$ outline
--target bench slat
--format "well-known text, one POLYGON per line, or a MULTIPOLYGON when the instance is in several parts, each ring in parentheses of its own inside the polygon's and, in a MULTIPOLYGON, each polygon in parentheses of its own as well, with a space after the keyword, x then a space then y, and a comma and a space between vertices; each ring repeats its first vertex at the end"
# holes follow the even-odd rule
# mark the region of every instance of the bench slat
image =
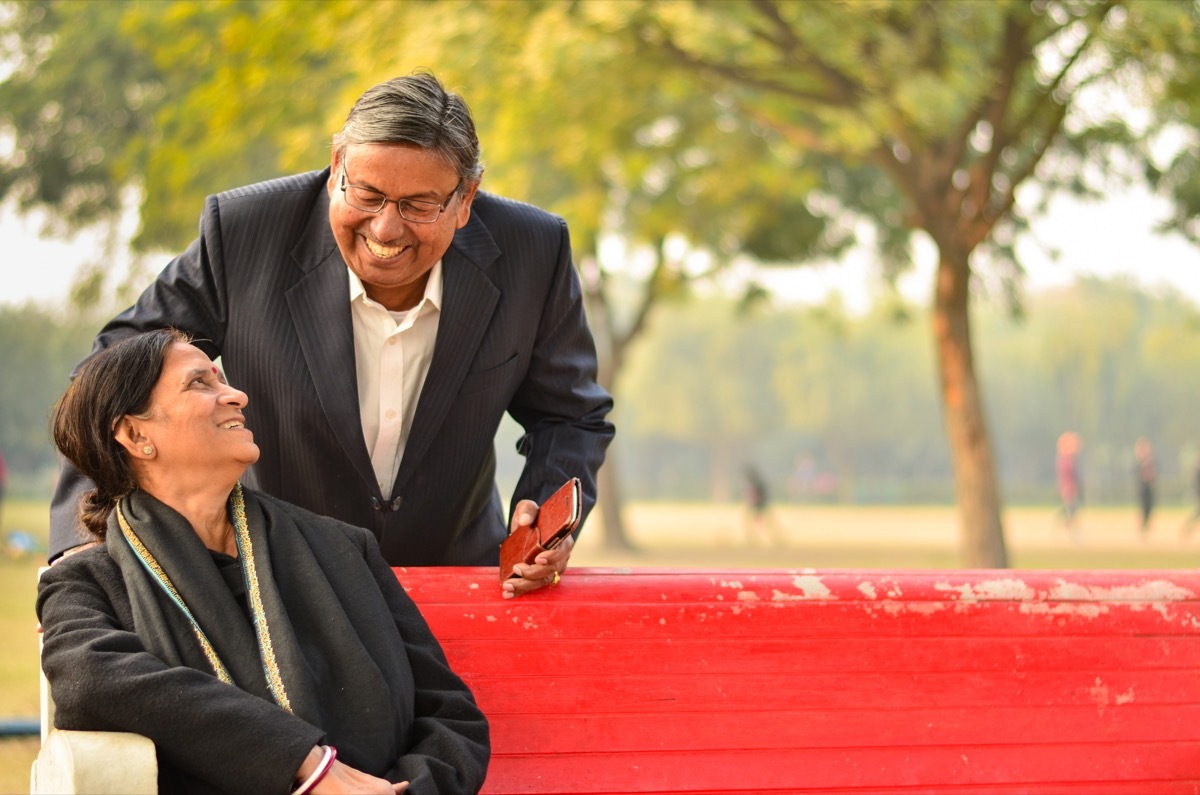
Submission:
POLYGON ((1200 791, 1200 576, 1194 572, 983 572, 571 570, 561 586, 514 600, 501 600, 493 569, 402 569, 396 571, 492 721, 494 759, 484 793, 837 792, 1171 793, 1200 791), (563 671, 546 678, 524 672, 563 671))

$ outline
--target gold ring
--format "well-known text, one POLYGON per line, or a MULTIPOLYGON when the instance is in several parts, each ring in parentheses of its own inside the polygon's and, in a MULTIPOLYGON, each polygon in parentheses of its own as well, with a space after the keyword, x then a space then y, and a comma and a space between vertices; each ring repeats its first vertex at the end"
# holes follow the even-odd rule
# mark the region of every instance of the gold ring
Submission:
POLYGON ((559 572, 555 571, 553 575, 551 583, 551 587, 557 586, 561 579, 559 572))

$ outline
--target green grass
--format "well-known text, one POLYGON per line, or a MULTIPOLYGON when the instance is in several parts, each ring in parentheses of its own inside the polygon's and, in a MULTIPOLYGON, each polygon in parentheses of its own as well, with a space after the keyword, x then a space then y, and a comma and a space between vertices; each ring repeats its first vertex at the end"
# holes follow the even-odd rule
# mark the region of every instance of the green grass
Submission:
MULTIPOLYGON (((0 653, 0 718, 19 717, 35 717, 39 714, 37 621, 35 611, 37 569, 43 564, 43 554, 39 551, 34 558, 15 559, 0 551, 0 637, 5 638, 0 653)), ((0 741, 0 793, 28 792, 30 765, 36 755, 39 743, 38 738, 7 738, 0 741)), ((48 506, 47 502, 8 500, 0 509, 0 539, 6 538, 10 531, 18 529, 31 534, 43 548, 48 534, 48 506)))

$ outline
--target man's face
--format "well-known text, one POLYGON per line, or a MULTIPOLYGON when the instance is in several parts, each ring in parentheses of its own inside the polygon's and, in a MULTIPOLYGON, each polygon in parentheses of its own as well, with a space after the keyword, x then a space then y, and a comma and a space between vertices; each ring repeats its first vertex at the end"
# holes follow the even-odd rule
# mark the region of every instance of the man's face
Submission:
POLYGON ((421 147, 398 144, 349 144, 341 161, 335 151, 328 185, 330 225, 345 263, 360 279, 368 296, 394 312, 413 308, 423 296, 428 273, 447 250, 457 229, 467 224, 477 185, 465 183, 459 193, 449 196, 459 182, 458 174, 442 158, 421 147), (433 223, 415 223, 402 218, 395 203, 389 202, 378 214, 351 207, 341 187, 343 166, 346 174, 345 183, 378 191, 389 199, 446 203, 446 208, 433 223))

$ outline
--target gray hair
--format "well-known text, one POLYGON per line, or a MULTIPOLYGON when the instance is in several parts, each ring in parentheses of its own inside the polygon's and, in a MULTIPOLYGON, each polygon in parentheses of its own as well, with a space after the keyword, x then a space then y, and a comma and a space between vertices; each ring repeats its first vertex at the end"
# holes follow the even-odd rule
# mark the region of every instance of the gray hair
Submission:
POLYGON ((447 91, 431 73, 418 72, 411 75, 395 78, 368 89, 354 104, 341 130, 333 136, 333 147, 339 161, 343 160, 347 146, 354 144, 414 144, 440 155, 465 182, 477 182, 482 178, 483 168, 479 143, 470 110, 461 96, 447 91))

